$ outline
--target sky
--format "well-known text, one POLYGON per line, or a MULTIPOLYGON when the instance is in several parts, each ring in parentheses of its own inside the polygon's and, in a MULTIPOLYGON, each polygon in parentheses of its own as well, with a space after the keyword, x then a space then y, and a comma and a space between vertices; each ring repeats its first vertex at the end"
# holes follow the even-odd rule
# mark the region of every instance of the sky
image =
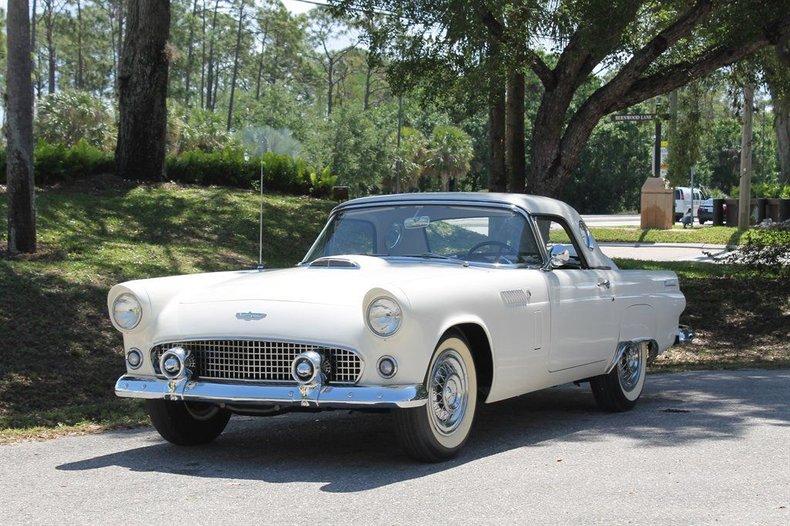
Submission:
MULTIPOLYGON (((288 10, 294 13, 303 13, 311 9, 316 6, 309 3, 301 2, 297 0, 281 0, 288 10)), ((5 9, 7 6, 7 0, 0 0, 0 8, 5 9)))

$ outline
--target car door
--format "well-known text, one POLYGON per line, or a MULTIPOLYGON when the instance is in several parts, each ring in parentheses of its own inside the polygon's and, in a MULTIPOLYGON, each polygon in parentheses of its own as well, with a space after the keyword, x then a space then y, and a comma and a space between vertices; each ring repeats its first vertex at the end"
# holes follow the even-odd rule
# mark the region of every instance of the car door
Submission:
POLYGON ((550 348, 548 360, 548 371, 555 372, 610 359, 616 345, 618 326, 614 304, 614 284, 610 270, 590 268, 585 255, 586 246, 580 244, 577 236, 564 218, 556 216, 536 216, 536 221, 548 253, 557 245, 567 248, 572 255, 571 261, 566 266, 543 273, 548 289, 550 312, 550 348))

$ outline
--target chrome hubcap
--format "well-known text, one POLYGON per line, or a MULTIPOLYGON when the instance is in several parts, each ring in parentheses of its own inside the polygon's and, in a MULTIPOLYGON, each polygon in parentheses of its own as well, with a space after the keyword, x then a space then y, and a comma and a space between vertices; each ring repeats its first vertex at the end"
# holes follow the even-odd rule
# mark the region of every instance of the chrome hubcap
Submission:
POLYGON ((431 371, 429 381, 430 403, 429 414, 432 425, 439 432, 446 435, 452 433, 461 423, 466 411, 468 398, 467 393, 467 372, 462 359, 455 350, 444 350, 437 359, 431 371))
POLYGON ((642 344, 630 344, 623 354, 618 365, 619 377, 619 381, 622 388, 625 392, 629 392, 636 388, 641 375, 643 364, 642 344))

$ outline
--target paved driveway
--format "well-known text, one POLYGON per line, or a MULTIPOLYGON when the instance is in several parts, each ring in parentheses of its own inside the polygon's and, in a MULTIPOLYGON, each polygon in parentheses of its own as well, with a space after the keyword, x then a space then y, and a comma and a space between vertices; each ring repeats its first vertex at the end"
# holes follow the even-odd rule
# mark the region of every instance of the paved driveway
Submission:
POLYGON ((34 523, 210 524, 325 523, 473 523, 732 524, 789 524, 790 516, 790 371, 741 371, 651 376, 638 409, 626 414, 598 413, 586 388, 564 386, 491 406, 480 412, 476 432, 464 453, 452 462, 436 465, 414 464, 401 454, 390 434, 387 415, 335 413, 290 415, 258 420, 234 418, 227 432, 212 446, 181 450, 162 442, 154 432, 146 429, 0 447, 0 507, 3 524, 34 523))

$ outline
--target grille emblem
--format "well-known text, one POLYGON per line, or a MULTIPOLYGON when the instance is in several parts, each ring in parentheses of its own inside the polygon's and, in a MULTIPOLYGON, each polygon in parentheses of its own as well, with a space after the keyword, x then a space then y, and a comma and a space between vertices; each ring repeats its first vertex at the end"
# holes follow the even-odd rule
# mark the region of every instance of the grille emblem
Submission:
POLYGON ((245 321, 255 321, 263 319, 267 316, 265 313, 249 312, 239 312, 234 315, 237 319, 245 321))

